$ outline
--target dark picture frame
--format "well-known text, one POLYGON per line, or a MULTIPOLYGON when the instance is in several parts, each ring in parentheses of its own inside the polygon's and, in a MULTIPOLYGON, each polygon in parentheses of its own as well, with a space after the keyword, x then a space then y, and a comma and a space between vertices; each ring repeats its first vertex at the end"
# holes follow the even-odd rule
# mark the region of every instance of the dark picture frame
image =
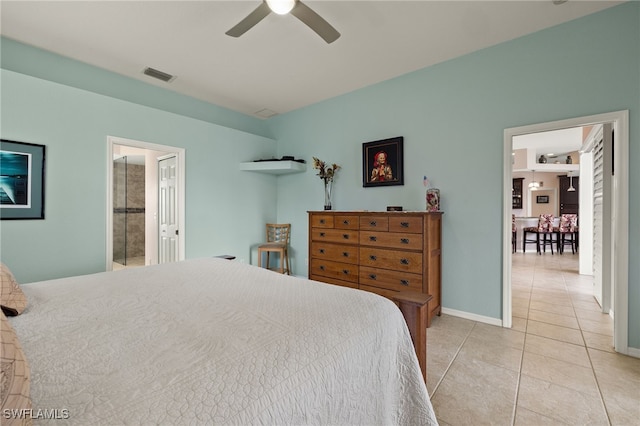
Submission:
POLYGON ((363 180, 363 187, 376 187, 383 186, 404 185, 403 156, 403 136, 363 143, 363 158, 362 162, 363 180))
POLYGON ((548 204, 549 202, 549 196, 547 195, 540 195, 536 196, 536 203, 541 204, 548 204))
POLYGON ((45 170, 45 146, 36 144, 0 139, 0 219, 5 220, 34 219, 44 219, 44 200, 45 188, 44 184, 45 170))

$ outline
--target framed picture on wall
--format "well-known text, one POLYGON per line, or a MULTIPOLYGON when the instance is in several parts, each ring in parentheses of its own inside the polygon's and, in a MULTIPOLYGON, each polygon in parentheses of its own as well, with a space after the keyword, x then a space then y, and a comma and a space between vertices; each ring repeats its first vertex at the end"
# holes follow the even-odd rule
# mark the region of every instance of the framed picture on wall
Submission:
POLYGON ((44 219, 44 187, 45 165, 45 146, 34 144, 1 139, 0 144, 0 219, 4 220, 13 219, 44 219))
POLYGON ((538 195, 536 198, 536 203, 541 204, 548 204, 549 202, 549 196, 545 195, 538 195))
POLYGON ((403 160, 403 137, 395 137, 387 139, 363 143, 363 158, 362 162, 363 178, 363 187, 370 187, 400 185, 404 185, 403 160))

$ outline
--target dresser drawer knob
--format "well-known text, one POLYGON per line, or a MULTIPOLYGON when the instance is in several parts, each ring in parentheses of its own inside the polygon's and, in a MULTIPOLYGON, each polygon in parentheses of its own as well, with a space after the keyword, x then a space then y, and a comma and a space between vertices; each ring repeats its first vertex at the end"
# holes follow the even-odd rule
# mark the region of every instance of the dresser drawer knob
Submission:
POLYGON ((375 236, 371 236, 370 235, 369 240, 374 242, 377 241, 377 237, 375 236))
POLYGON ((406 228, 410 227, 409 226, 409 222, 402 222, 400 223, 401 227, 406 228))
POLYGON ((342 253, 343 257, 348 257, 351 255, 347 252, 344 252, 342 253))
POLYGON ((348 220, 344 220, 343 223, 345 225, 349 225, 350 221, 348 220))
POLYGON ((349 275, 349 270, 345 269, 342 270, 343 274, 348 275, 349 275))
POLYGON ((401 238, 400 241, 403 244, 409 244, 409 239, 407 238, 401 238))
POLYGON ((319 253, 321 254, 325 254, 325 249, 321 248, 320 250, 319 248, 319 253))
POLYGON ((377 279, 377 275, 372 273, 370 275, 369 273, 369 278, 373 280, 376 280, 377 279))
POLYGON ((400 284, 404 286, 408 286, 409 284, 408 280, 404 279, 401 279, 400 282, 400 284))
POLYGON ((319 268, 320 270, 324 271, 325 270, 325 266, 324 265, 320 265, 319 268))
POLYGON ((377 260, 377 257, 375 255, 371 255, 369 256, 370 260, 375 261, 377 260))
POLYGON ((323 232, 322 232, 318 235, 321 237, 325 237, 325 233, 323 232))
POLYGON ((409 265, 409 260, 405 258, 401 258, 403 259, 400 259, 400 263, 404 265, 409 265))
POLYGON ((369 222, 370 226, 375 227, 377 226, 377 222, 374 220, 373 220, 369 222))
POLYGON ((326 223, 324 219, 321 219, 319 220, 320 224, 325 224, 326 223))
POLYGON ((348 240, 350 238, 349 234, 343 234, 343 238, 348 240))

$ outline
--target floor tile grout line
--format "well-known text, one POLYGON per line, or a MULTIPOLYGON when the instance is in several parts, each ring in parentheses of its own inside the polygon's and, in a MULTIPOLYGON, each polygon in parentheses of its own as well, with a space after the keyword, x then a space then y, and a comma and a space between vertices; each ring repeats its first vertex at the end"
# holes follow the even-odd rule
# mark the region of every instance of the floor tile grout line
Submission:
POLYGON ((430 399, 433 399, 440 385, 448 373, 452 365, 457 358, 463 346, 466 342, 470 335, 477 325, 477 321, 473 321, 473 325, 459 346, 451 360, 445 369, 445 370, 436 384, 431 395, 430 394, 430 399))
MULTIPOLYGON (((523 373, 522 374, 525 351, 528 334, 536 335, 528 332, 528 328, 529 316, 531 308, 531 298, 530 296, 527 312, 527 320, 525 326, 525 339, 524 341, 517 383, 516 394, 513 410, 511 426, 515 426, 516 417, 518 406, 518 401, 520 390, 520 386, 523 373)), ((532 291, 535 284, 535 280, 536 272, 540 266, 544 269, 551 269, 542 265, 538 266, 538 260, 534 264, 532 283, 532 291)), ((560 270, 564 287, 564 292, 568 292, 564 278, 564 273, 560 270)), ((546 417, 549 417, 546 413, 537 413, 546 417)), ((561 385, 557 385, 564 388, 571 389, 561 385)), ((571 304, 573 310, 573 304, 571 300, 572 306, 571 304)), ((583 338, 583 344, 585 341, 583 336, 583 338)), ((557 421, 554 417, 550 417, 557 421)), ((592 368, 592 373, 595 374, 592 368)), ((555 340, 560 341, 562 340, 552 339, 555 340)))
MULTIPOLYGON (((600 388, 599 384, 589 349, 591 349, 587 346, 582 327, 578 319, 574 302, 569 293, 568 287, 566 283, 565 272, 562 268, 560 271, 565 291, 568 294, 574 316, 578 322, 579 329, 583 344, 578 346, 584 347, 590 364, 590 368, 594 378, 600 401, 603 410, 609 426, 611 426, 611 421, 602 392, 600 388)), ((574 390, 563 385, 557 384, 555 385, 582 393, 581 391, 574 390)), ((521 378, 523 372, 520 372, 519 379, 521 378)), ((534 270, 534 282, 535 280, 535 268, 534 270)), ((525 335, 525 346, 526 344, 526 337, 527 333, 525 335)), ((544 270, 549 268, 543 266, 544 270)), ((557 339, 552 340, 563 341, 557 339)), ((528 319, 527 321, 527 328, 528 326, 528 319)), ((569 341, 564 343, 570 343, 569 341)), ((524 350, 523 355, 524 357, 524 350)))
MULTIPOLYGON (((595 382, 601 404, 606 418, 609 426, 612 426, 611 420, 603 394, 600 385, 589 349, 582 327, 578 318, 575 306, 572 298, 570 296, 571 305, 579 327, 580 332, 584 345, 585 351, 587 355, 591 369, 595 382)), ((566 284, 566 280, 564 278, 564 272, 562 275, 565 282, 565 286, 567 289, 567 293, 569 293, 569 290, 566 284)))
MULTIPOLYGON (((522 349, 518 371, 518 375, 516 385, 511 420, 511 426, 515 425, 518 403, 522 373, 522 369, 523 365, 527 336, 529 316, 529 312, 531 308, 531 296, 532 292, 530 290, 527 308, 527 317, 525 322, 524 331, 524 337, 522 349)), ((535 277, 535 266, 534 266, 530 289, 532 290, 534 277, 535 277)))

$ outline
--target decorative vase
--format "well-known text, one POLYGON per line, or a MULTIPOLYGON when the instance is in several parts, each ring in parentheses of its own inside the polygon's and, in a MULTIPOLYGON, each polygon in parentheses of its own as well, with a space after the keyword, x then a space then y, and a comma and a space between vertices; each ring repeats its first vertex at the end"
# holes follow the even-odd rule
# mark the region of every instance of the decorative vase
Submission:
POLYGON ((331 200, 332 186, 332 180, 326 180, 325 178, 324 183, 325 197, 324 206, 324 210, 331 210, 332 208, 331 200))
POLYGON ((439 200, 440 198, 440 193, 439 189, 433 188, 428 188, 426 194, 426 210, 429 212, 436 212, 440 210, 439 200))

